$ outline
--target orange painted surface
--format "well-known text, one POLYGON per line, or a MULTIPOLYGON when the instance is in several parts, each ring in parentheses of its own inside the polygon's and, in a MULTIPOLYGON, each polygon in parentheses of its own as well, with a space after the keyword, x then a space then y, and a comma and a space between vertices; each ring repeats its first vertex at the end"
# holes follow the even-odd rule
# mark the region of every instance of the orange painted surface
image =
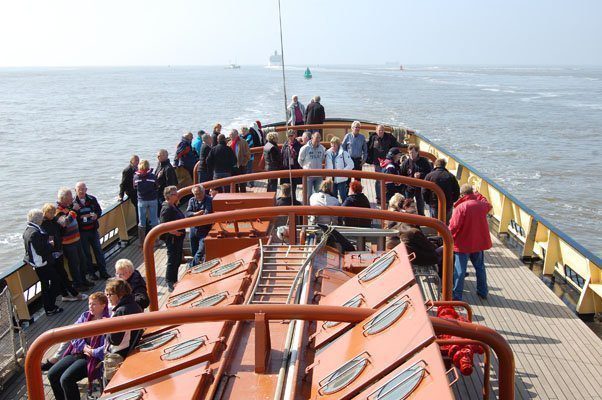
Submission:
MULTIPOLYGON (((364 326, 375 317, 376 313, 358 324, 316 355, 314 363, 311 397, 316 398, 340 399, 352 397, 365 388, 372 379, 377 379, 381 376, 388 373, 435 340, 434 332, 427 315, 422 296, 418 287, 414 285, 400 294, 399 298, 405 298, 409 300, 409 305, 401 317, 381 332, 373 334, 364 334, 364 326), (325 379, 349 361, 362 354, 366 355, 368 361, 360 374, 342 389, 327 395, 319 383, 325 379)), ((377 310, 377 314, 386 309, 390 305, 384 305, 377 310)))
POLYGON ((261 192, 257 193, 251 192, 245 193, 220 193, 215 196, 212 203, 214 212, 225 211, 229 211, 239 209, 243 209, 259 207, 267 207, 275 205, 275 197, 276 193, 272 192, 261 192))
MULTIPOLYGON (((363 282, 358 279, 359 275, 354 276, 331 293, 319 300, 319 305, 342 305, 346 302, 355 299, 361 298, 359 307, 368 308, 377 308, 393 296, 416 282, 408 258, 407 253, 404 245, 399 245, 392 250, 396 255, 395 259, 389 267, 379 276, 371 280, 363 282)), ((320 347, 339 335, 343 331, 348 328, 348 324, 341 323, 333 326, 324 321, 317 321, 315 340, 315 348, 320 347)), ((379 258, 365 258, 362 260, 370 260, 374 261, 379 258)))
POLYGON ((224 333, 227 322, 220 321, 218 322, 206 322, 186 324, 175 327, 179 332, 175 338, 157 349, 143 352, 136 350, 127 357, 122 365, 106 387, 104 391, 110 393, 128 388, 141 383, 147 382, 199 363, 210 360, 221 344, 216 342, 224 333), (190 354, 175 360, 168 360, 160 359, 167 349, 195 338, 203 337, 206 343, 190 354))
MULTIPOLYGON (((415 365, 423 366, 426 372, 411 394, 407 399, 417 400, 421 399, 426 400, 438 400, 455 399, 451 390, 442 359, 441 359, 439 347, 436 343, 430 345, 373 385, 369 387, 356 397, 358 399, 373 399, 380 389, 392 379, 409 368, 415 365)), ((381 397, 387 390, 391 390, 394 385, 389 385, 381 391, 381 397)), ((393 389, 390 394, 397 393, 393 389)))

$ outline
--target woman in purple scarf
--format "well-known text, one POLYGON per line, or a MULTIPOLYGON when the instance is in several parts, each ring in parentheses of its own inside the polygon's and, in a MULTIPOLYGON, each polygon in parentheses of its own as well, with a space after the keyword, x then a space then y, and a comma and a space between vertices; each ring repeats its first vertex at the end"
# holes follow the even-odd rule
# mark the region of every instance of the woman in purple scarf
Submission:
MULTIPOLYGON (((62 359, 52 366, 48 373, 48 379, 51 385, 54 395, 57 400, 80 400, 80 394, 77 382, 86 377, 88 377, 89 386, 96 379, 100 378, 101 372, 97 365, 103 360, 104 354, 104 347, 105 335, 100 335, 87 338, 79 339, 75 339, 71 341, 62 359)), ((109 317, 107 296, 101 292, 96 292, 89 296, 89 311, 85 311, 76 322, 77 324, 109 317)))

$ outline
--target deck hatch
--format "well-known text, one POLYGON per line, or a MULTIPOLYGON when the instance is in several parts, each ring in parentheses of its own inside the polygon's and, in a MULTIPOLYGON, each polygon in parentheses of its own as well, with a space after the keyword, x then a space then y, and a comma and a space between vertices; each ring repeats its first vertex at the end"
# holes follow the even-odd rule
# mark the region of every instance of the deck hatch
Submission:
POLYGON ((217 258, 212 260, 204 262, 192 267, 189 272, 195 274, 204 272, 218 265, 221 261, 221 259, 217 258))
POLYGON ((172 330, 165 332, 154 335, 144 339, 136 348, 141 352, 153 350, 160 347, 164 345, 173 339, 177 334, 177 330, 172 330))
POLYGON ((201 293, 201 289, 195 289, 197 290, 192 290, 178 295, 173 297, 168 301, 167 306, 170 307, 176 307, 186 303, 194 299, 200 295, 201 293))
POLYGON ((368 396, 367 400, 402 400, 407 398, 419 385, 427 372, 426 369, 426 361, 421 360, 404 370, 368 396))
POLYGON ((165 350, 163 355, 161 355, 161 359, 169 361, 176 360, 184 357, 192 353, 201 347, 207 341, 206 337, 198 337, 200 338, 193 339, 183 342, 179 344, 166 349, 165 350))
POLYGON ((243 260, 239 260, 232 262, 219 267, 209 273, 210 276, 213 277, 221 276, 237 268, 243 264, 243 260))
POLYGON ((360 282, 366 282, 371 280, 379 276, 391 266, 396 257, 396 253, 393 251, 385 254, 374 262, 357 276, 360 282))
POLYGON ((334 393, 346 387, 360 375, 368 363, 368 352, 364 352, 350 360, 333 372, 327 376, 319 383, 320 387, 320 392, 322 395, 326 395, 334 393))
POLYGON ((222 301, 228 296, 228 292, 224 291, 207 297, 191 304, 191 307, 208 307, 213 306, 220 303, 222 301))
POLYGON ((144 393, 144 389, 138 389, 132 391, 115 396, 109 397, 105 399, 107 400, 138 400, 142 398, 144 393))
MULTIPOLYGON (((362 294, 359 294, 342 304, 343 308, 344 307, 358 308, 364 300, 362 294)), ((321 326, 325 329, 329 329, 340 324, 340 322, 332 321, 328 321, 321 326)))
POLYGON ((363 325, 363 335, 372 335, 381 332, 389 327, 403 315, 407 309, 409 304, 409 298, 405 297, 397 299, 379 313, 373 318, 363 325))

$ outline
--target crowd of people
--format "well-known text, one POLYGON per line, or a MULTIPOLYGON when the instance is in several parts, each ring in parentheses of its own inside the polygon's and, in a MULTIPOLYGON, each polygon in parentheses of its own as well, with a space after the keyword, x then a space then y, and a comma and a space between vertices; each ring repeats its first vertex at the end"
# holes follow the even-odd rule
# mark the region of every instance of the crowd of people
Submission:
MULTIPOLYGON (((156 169, 150 168, 150 162, 133 155, 122 173, 119 200, 127 198, 136 209, 140 247, 144 242, 146 233, 158 224, 213 213, 213 196, 219 191, 228 191, 230 187, 217 188, 208 194, 201 183, 208 181, 252 172, 254 160, 251 148, 262 147, 266 171, 309 169, 362 170, 365 165, 371 165, 376 172, 419 179, 435 183, 444 191, 447 206, 445 219, 454 238, 454 299, 461 300, 468 259, 475 266, 478 296, 487 298, 484 251, 491 247, 487 219, 491 205, 469 185, 459 186, 455 176, 446 169, 446 160, 441 158, 431 163, 415 144, 403 145, 380 124, 368 138, 360 133, 361 123, 355 120, 345 138, 331 137, 328 150, 323 144, 321 130, 295 130, 294 126, 324 123, 325 114, 318 95, 305 107, 294 95, 287 109, 291 129, 286 132, 286 140, 281 145, 275 132, 264 134, 260 122, 223 133, 221 124, 216 124, 210 134, 200 129, 196 137, 190 132, 183 135, 177 146, 173 166, 165 149, 158 150, 156 169), (179 208, 178 182, 179 166, 192 178, 196 172, 199 184, 194 186, 185 211, 179 208)), ((29 210, 27 226, 23 236, 26 253, 25 260, 35 270, 41 284, 44 309, 48 317, 63 311, 56 301, 89 301, 89 309, 75 323, 143 311, 149 304, 145 281, 129 260, 117 260, 115 278, 110 278, 100 241, 98 220, 102 210, 96 198, 88 193, 85 182, 77 182, 73 190, 65 187, 58 191, 56 204, 47 203, 40 209, 29 210), (100 279, 109 279, 105 293, 84 294, 100 279), (63 266, 65 259, 69 275, 63 266)), ((99 375, 96 366, 106 352, 121 353, 130 348, 136 335, 128 333, 89 338, 65 344, 44 365, 57 398, 75 398, 76 382, 86 376, 93 379, 99 375)), ((371 207, 361 182, 343 177, 307 177, 309 206, 326 206, 371 207)), ((389 210, 438 217, 438 200, 432 191, 384 179, 384 191, 389 210)), ((387 240, 387 249, 403 243, 414 256, 415 265, 441 265, 442 251, 440 238, 427 237, 419 226, 391 222, 387 226, 399 232, 387 240)), ((166 283, 170 292, 174 290, 182 258, 186 230, 174 230, 161 235, 167 249, 166 283)), ((267 191, 278 191, 276 205, 300 205, 296 192, 302 178, 268 179, 267 191)), ((192 255, 189 266, 204 262, 204 241, 210 230, 210 225, 191 227, 189 236, 192 255)), ((314 216, 310 222, 371 228, 372 220, 350 217, 314 216)), ((375 182, 377 208, 381 200, 380 180, 375 182)), ((247 184, 236 184, 236 191, 246 192, 247 184)))

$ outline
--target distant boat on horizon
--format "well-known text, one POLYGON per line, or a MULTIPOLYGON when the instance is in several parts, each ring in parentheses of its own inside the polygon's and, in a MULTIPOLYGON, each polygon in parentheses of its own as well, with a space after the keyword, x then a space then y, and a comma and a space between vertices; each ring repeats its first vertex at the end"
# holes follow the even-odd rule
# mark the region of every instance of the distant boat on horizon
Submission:
POLYGON ((227 69, 240 69, 241 67, 241 66, 235 63, 232 63, 228 65, 224 68, 227 69))
POLYGON ((304 74, 305 79, 310 79, 312 78, 312 74, 309 68, 310 67, 307 67, 304 74))
POLYGON ((269 67, 273 67, 282 66, 283 61, 282 57, 283 56, 279 54, 278 51, 274 51, 274 54, 270 56, 268 65, 269 67))

